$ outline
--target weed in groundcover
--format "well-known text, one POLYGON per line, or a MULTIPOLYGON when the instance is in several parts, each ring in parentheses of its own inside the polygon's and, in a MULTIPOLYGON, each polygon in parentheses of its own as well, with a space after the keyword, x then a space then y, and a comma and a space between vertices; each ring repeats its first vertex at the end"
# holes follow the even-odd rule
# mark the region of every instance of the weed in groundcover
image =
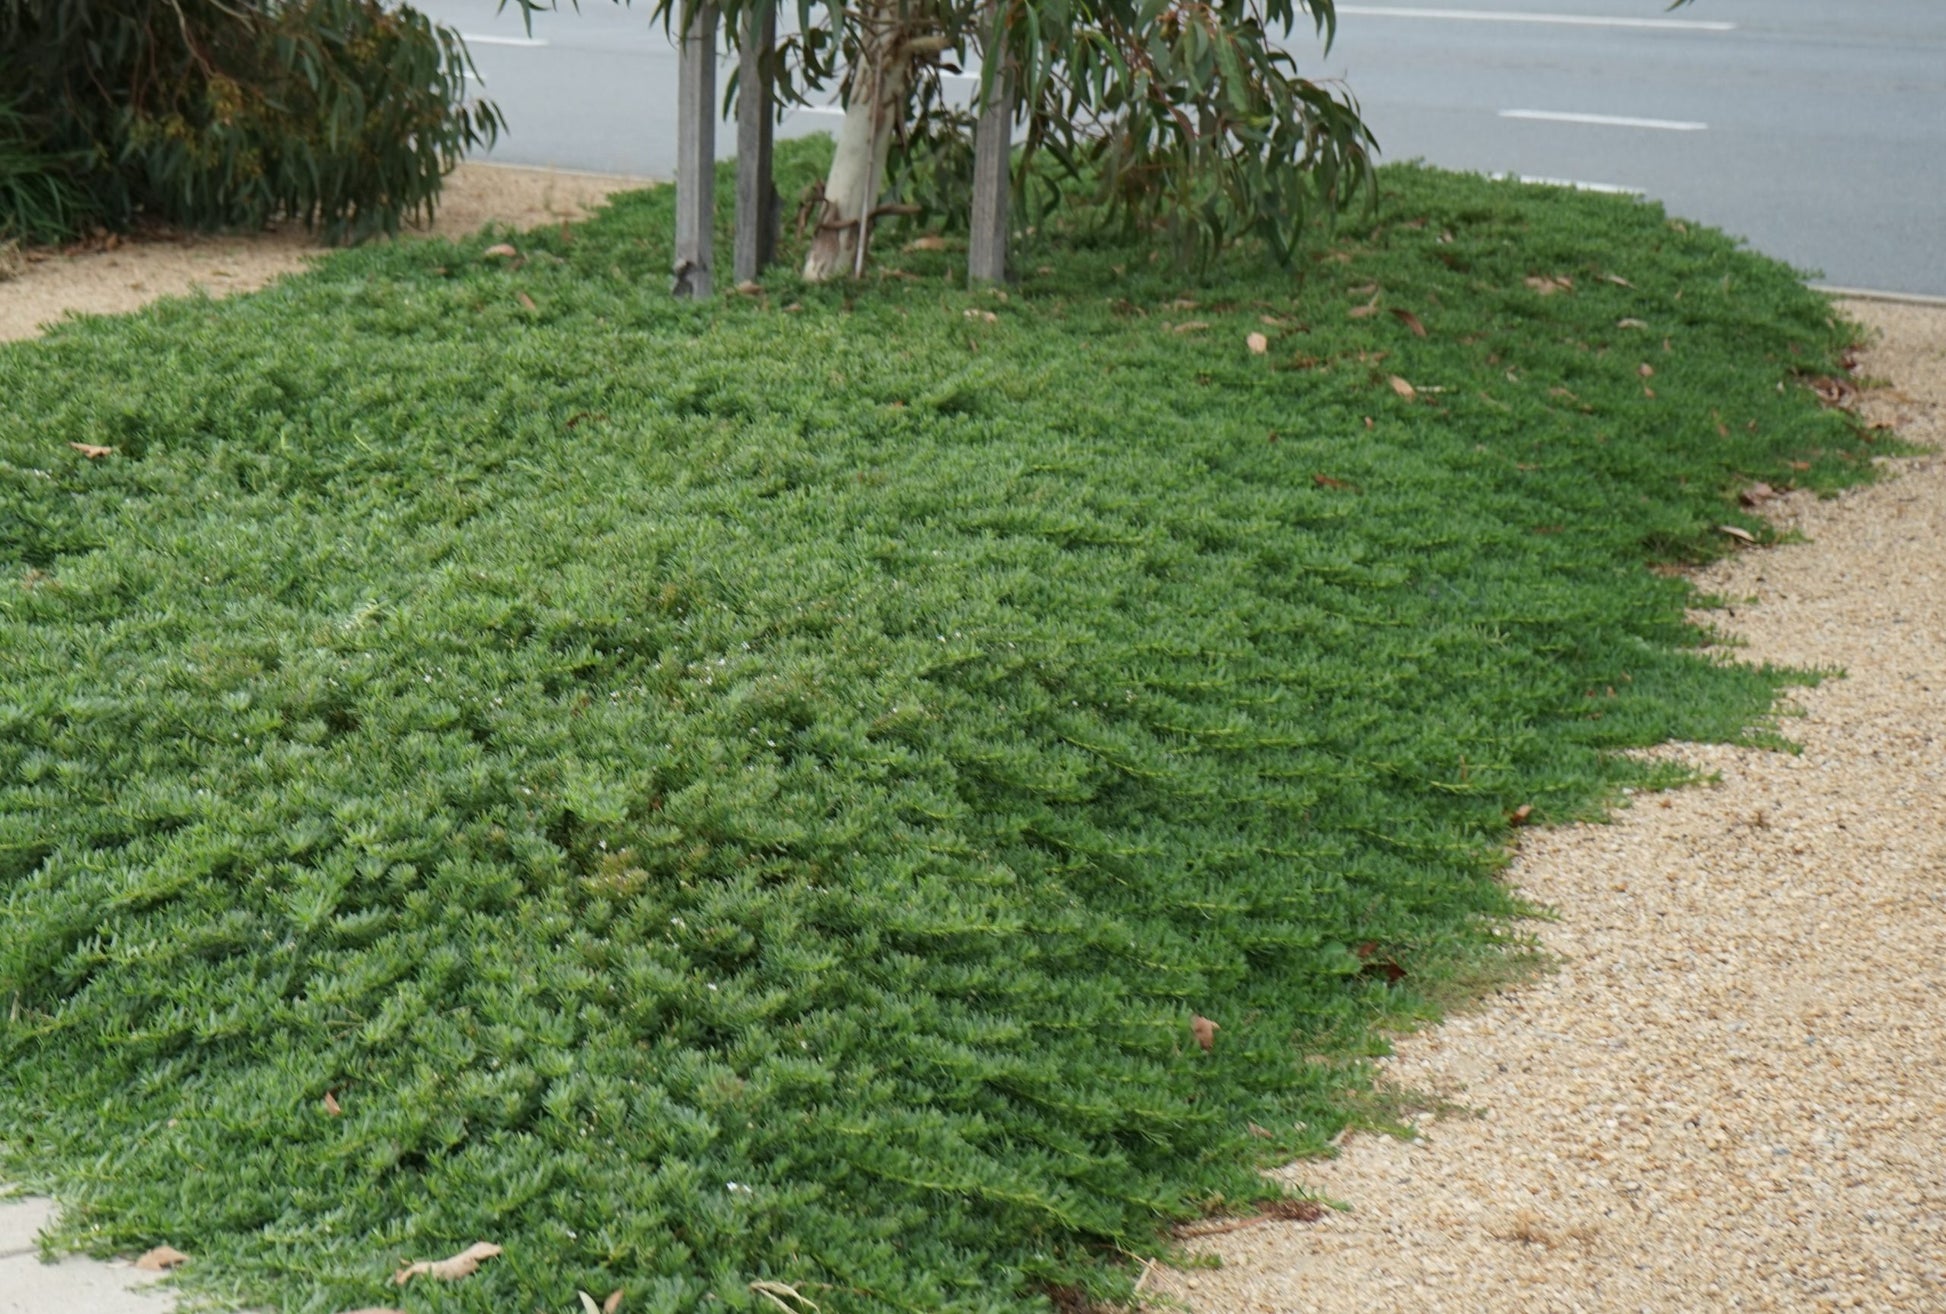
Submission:
POLYGON ((1845 329, 1784 270, 1641 205, 1392 169, 1384 212, 1343 232, 1300 280, 1238 261, 1189 282, 1129 247, 1049 239, 1010 298, 958 290, 952 253, 904 256, 910 278, 682 305, 667 298, 668 192, 631 196, 579 229, 520 236, 518 261, 482 255, 491 239, 354 251, 256 296, 77 323, 0 357, 0 1168, 69 1202, 60 1242, 104 1251, 177 1244, 203 1290, 309 1311, 380 1303, 394 1266, 493 1240, 507 1252, 465 1282, 409 1288, 413 1310, 557 1309, 622 1286, 629 1311, 760 1307, 752 1280, 787 1282, 828 1310, 1034 1308, 1051 1282, 1114 1295, 1165 1223, 1271 1196, 1260 1166, 1322 1147, 1362 1107, 1381 1026, 1411 1023, 1518 945, 1519 902, 1499 883, 1512 809, 1583 818, 1650 771, 1612 749, 1761 732, 1781 674, 1708 661, 1682 617, 1689 590, 1643 563, 1719 550, 1742 482, 1838 484, 1866 473, 1860 436, 1790 380, 1830 366, 1845 329))

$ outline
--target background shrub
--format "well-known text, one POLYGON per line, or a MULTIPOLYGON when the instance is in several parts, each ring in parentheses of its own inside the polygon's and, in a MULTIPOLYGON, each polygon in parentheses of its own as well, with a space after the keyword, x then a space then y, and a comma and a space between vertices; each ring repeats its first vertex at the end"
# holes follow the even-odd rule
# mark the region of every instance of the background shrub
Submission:
MULTIPOLYGON (((47 203, 46 181, 71 176, 84 191, 87 211, 119 226, 143 214, 194 227, 255 225, 278 216, 299 217, 336 242, 396 231, 402 219, 432 212, 443 178, 469 147, 493 142, 503 121, 491 103, 466 103, 463 84, 469 61, 458 35, 407 7, 387 9, 376 0, 129 0, 111 5, 82 0, 0 0, 0 85, 12 96, 26 159, 68 161, 71 173, 46 167, 20 176, 43 180, 21 200, 0 201, 28 213, 66 213, 47 203)), ((0 157, 10 140, 0 120, 0 157)), ((0 184, 12 177, 0 162, 0 184)))
POLYGON ((0 99, 0 246, 18 241, 53 242, 74 237, 95 212, 91 200, 76 179, 87 159, 79 153, 50 152, 42 143, 33 123, 11 102, 0 99))

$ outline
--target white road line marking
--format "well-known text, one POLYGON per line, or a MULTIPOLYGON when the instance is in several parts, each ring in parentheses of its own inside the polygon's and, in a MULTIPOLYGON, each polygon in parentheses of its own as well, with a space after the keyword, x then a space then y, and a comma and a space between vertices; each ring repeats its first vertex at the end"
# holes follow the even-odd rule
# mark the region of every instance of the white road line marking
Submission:
POLYGON ((1642 189, 1630 186, 1550 177, 1503 173, 1489 175, 1496 181, 1512 181, 1530 185, 1553 186, 1604 194, 1635 196, 1643 195, 1642 189))
POLYGON ((1593 27, 1712 32, 1736 31, 1736 23, 1720 21, 1618 17, 1479 10, 1385 7, 1357 5, 1338 5, 1335 10, 1340 15, 1482 22, 1527 23, 1593 27))
POLYGON ((492 45, 531 48, 545 47, 550 44, 548 40, 539 38, 506 36, 490 34, 478 34, 460 33, 462 40, 468 45, 492 45))
POLYGON ((1703 122, 1521 109, 1499 110, 1501 118, 1672 131, 1704 131, 1709 126, 1703 122))

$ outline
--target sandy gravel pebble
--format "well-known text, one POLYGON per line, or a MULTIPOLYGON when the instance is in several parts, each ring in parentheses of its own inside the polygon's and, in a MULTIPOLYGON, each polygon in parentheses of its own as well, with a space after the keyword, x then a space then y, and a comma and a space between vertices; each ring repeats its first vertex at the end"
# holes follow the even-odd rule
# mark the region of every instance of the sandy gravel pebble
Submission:
MULTIPOLYGON (((312 235, 297 224, 277 231, 251 234, 189 235, 124 243, 111 250, 72 255, 35 253, 0 264, 0 295, 0 341, 29 337, 68 313, 123 313, 163 296, 187 294, 199 287, 213 297, 252 290, 302 266, 321 252, 312 235)), ((492 222, 520 230, 582 217, 614 189, 648 185, 641 180, 547 170, 515 169, 469 162, 449 176, 433 225, 420 231, 436 235, 466 234, 492 222)))
MULTIPOLYGON (((1352 1207, 1314 1224, 1268 1222, 1201 1243, 1224 1260, 1221 1270, 1155 1273, 1145 1287, 1202 1314, 1271 1311, 1946 1311, 1946 456, 1900 460, 1898 476, 1828 502, 1793 494, 1776 513, 1810 542, 1741 554, 1702 573, 1699 586, 1732 602, 1704 619, 1744 641, 1736 657, 1849 673, 1793 695, 1784 728, 1802 755, 1687 745, 1663 750, 1721 774, 1721 784, 1640 797, 1612 823, 1531 833, 1509 878, 1561 916, 1540 937, 1563 962, 1558 972, 1400 1044, 1387 1079, 1478 1110, 1422 1121, 1417 1141, 1353 1136, 1336 1160, 1284 1169, 1287 1180, 1352 1207)), ((1919 442, 1946 444, 1946 310, 1858 302, 1845 309, 1883 335, 1866 360, 1867 374, 1893 381, 1866 405, 1919 442)))

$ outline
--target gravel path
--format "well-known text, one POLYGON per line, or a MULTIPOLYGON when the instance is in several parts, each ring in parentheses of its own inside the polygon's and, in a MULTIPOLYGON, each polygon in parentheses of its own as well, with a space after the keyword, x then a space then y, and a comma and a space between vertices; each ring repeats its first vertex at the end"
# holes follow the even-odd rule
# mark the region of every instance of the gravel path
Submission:
MULTIPOLYGON (((1946 589, 1946 456, 1900 461, 1900 476, 1829 502, 1793 495, 1776 512, 1811 542, 1739 555, 1702 573, 1700 587, 1738 602, 1706 619, 1746 642, 1736 657, 1849 672, 1791 697, 1802 755, 1695 746, 1665 750, 1722 774, 1720 785, 1641 797, 1613 823, 1530 833, 1510 878, 1562 917, 1541 935, 1562 969, 1439 1028, 1401 1040, 1387 1078, 1480 1111, 1424 1122, 1417 1142, 1355 1136, 1335 1161, 1289 1167, 1288 1180, 1353 1207, 1315 1224, 1268 1222, 1201 1243, 1225 1261, 1220 1271, 1156 1272, 1146 1286, 1197 1311, 1670 1311, 1847 1309, 1946 1312, 1946 589)), ((1946 311, 1854 302, 1846 310, 1884 335, 1867 357, 1867 374, 1894 381, 1866 404, 1918 442, 1946 444, 1946 311)))
MULTIPOLYGON (((30 337, 68 313, 126 313, 162 296, 186 295, 198 287, 215 297, 254 289, 303 266, 320 251, 305 228, 294 224, 273 232, 233 235, 182 235, 159 240, 138 240, 70 255, 31 253, 27 258, 0 258, 0 341, 30 337)), ((448 177, 434 223, 423 231, 436 236, 469 233, 491 222, 519 230, 579 217, 617 187, 646 185, 640 181, 605 176, 466 163, 448 177)))

